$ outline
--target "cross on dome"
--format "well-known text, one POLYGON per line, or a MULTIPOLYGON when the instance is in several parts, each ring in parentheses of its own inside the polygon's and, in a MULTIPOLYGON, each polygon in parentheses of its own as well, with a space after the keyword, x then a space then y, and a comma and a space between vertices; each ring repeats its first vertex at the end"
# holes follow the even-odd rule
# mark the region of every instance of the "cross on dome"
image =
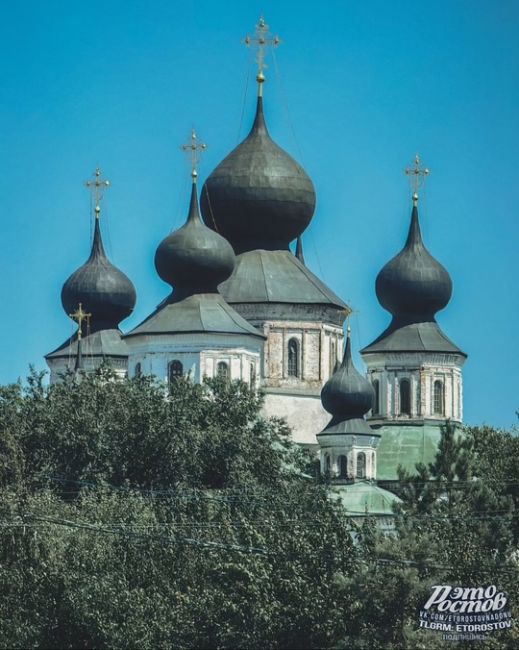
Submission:
POLYGON ((416 205, 418 201, 418 190, 423 186, 425 179, 431 171, 425 167, 421 167, 421 160, 419 154, 416 154, 414 163, 414 167, 407 167, 405 170, 405 174, 409 177, 412 191, 413 191, 413 203, 416 205))
POLYGON ((198 143, 197 138, 198 137, 194 128, 193 127, 191 134, 191 141, 188 143, 181 146, 182 150, 190 154, 192 170, 191 175, 195 183, 198 175, 197 169, 199 161, 201 156, 201 152, 203 152, 207 149, 207 145, 204 143, 198 143))
POLYGON ((262 83, 266 80, 263 71, 267 66, 265 62, 266 47, 271 46, 276 47, 282 42, 278 36, 271 36, 269 32, 269 26, 265 21, 264 17, 261 16, 257 25, 256 28, 255 36, 246 35, 244 42, 248 48, 252 45, 257 47, 257 52, 256 61, 258 65, 258 73, 256 79, 259 85, 258 88, 258 94, 262 96, 262 83))
POLYGON ((89 320, 92 314, 84 311, 82 307, 82 303, 80 302, 77 309, 74 313, 69 314, 70 318, 71 318, 78 323, 78 338, 80 341, 82 334, 82 327, 83 321, 86 321, 88 327, 89 320))
POLYGON ((85 182, 85 186, 89 189, 94 199, 95 203, 95 214, 97 219, 99 218, 100 210, 100 201, 102 200, 104 191, 110 186, 110 181, 106 180, 101 177, 101 170, 98 166, 95 171, 93 175, 93 179, 85 182))

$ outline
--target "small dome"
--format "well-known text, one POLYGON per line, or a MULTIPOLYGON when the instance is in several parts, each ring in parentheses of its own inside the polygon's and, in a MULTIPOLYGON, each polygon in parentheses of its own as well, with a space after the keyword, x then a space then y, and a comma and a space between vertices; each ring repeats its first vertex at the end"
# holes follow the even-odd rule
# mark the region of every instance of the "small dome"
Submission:
POLYGON ((374 396, 374 389, 368 380, 358 372, 353 363, 351 355, 351 339, 348 331, 344 355, 341 366, 325 384, 321 393, 321 400, 324 408, 333 416, 340 419, 355 418, 362 418, 372 407, 374 396))
POLYGON ((232 274, 235 263, 235 256, 232 248, 228 241, 221 236, 204 225, 200 216, 196 183, 193 182, 188 218, 184 226, 167 236, 161 243, 157 249, 155 257, 155 266, 160 277, 166 282, 175 288, 175 296, 180 299, 195 293, 213 293, 217 291, 217 287, 232 274))
POLYGON ((313 183, 302 167, 272 140, 268 132, 264 119, 262 97, 258 97, 256 117, 251 131, 245 140, 232 151, 216 168, 207 179, 202 190, 201 205, 205 223, 228 239, 237 253, 258 249, 287 249, 290 242, 297 238, 309 224, 314 213, 316 200, 313 183))
POLYGON ((384 266, 376 279, 376 293, 381 305, 396 317, 405 317, 417 320, 432 320, 436 312, 444 308, 449 302, 452 292, 452 282, 446 269, 437 261, 431 255, 423 244, 418 217, 418 210, 415 204, 412 211, 411 225, 406 243, 402 251, 384 266))
POLYGON ((106 256, 103 246, 98 218, 96 218, 94 236, 91 253, 86 263, 73 273, 64 284, 61 294, 62 305, 68 315, 75 311, 81 302, 84 311, 91 314, 91 328, 93 332, 104 329, 116 328, 121 321, 129 316, 133 310, 136 300, 136 294, 134 286, 127 276, 110 262, 106 256))

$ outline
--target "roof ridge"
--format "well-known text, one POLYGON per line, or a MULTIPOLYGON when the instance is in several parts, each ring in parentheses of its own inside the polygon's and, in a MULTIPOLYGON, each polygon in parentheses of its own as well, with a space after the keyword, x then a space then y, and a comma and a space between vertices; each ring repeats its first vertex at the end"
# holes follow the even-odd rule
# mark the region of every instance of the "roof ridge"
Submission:
POLYGON ((254 330, 254 335, 264 336, 258 330, 239 315, 234 308, 225 301, 222 296, 222 300, 217 303, 233 321, 238 327, 244 331, 253 334, 248 327, 254 330), (247 326, 246 328, 237 320, 236 316, 244 321, 247 326))
MULTIPOLYGON (((301 262, 296 257, 291 254, 292 260, 303 272, 305 276, 318 290, 324 297, 329 299, 325 292, 319 285, 323 283, 308 269, 306 265, 301 262)), ((343 302, 340 297, 336 295, 334 291, 329 290, 331 294, 343 302)))
POLYGON ((266 275, 265 268, 263 262, 263 251, 259 250, 258 252, 259 254, 260 264, 262 271, 262 275, 265 287, 265 293, 267 301, 270 299, 269 288, 268 290, 266 275))
POLYGON ((426 344, 421 334, 420 329, 418 326, 416 329, 418 337, 421 343, 425 350, 426 347, 426 344))
POLYGON ((201 326, 204 331, 207 329, 206 327, 202 313, 202 308, 201 310, 202 304, 202 300, 198 299, 198 309, 200 320, 201 326))

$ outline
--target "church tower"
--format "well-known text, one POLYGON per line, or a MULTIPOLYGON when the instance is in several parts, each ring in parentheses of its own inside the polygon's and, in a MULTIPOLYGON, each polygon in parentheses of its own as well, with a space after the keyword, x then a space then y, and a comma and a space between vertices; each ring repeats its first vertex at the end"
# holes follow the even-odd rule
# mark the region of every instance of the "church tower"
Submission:
POLYGON ((376 279, 376 291, 379 303, 393 315, 389 326, 376 340, 361 351, 375 395, 370 424, 382 436, 379 451, 379 480, 396 480, 399 464, 412 472, 418 462, 427 463, 432 461, 436 453, 442 425, 447 420, 460 424, 463 416, 462 368, 467 356, 444 334, 435 319, 435 314, 446 306, 451 298, 452 282, 447 270, 431 255, 423 243, 418 215, 418 187, 429 171, 420 167, 420 160, 417 155, 414 168, 406 170, 414 181, 413 201, 409 231, 405 245, 401 252, 384 266, 376 279))
POLYGON ((349 310, 343 301, 312 273, 304 263, 300 238, 313 217, 316 199, 313 183, 302 167, 270 137, 264 113, 264 59, 266 46, 276 47, 279 38, 270 36, 268 26, 261 18, 254 37, 247 37, 246 43, 258 47, 257 102, 255 116, 250 134, 216 168, 207 179, 202 189, 201 206, 205 223, 229 241, 237 255, 236 267, 233 274, 220 288, 226 300, 237 312, 265 334, 262 374, 262 388, 265 393, 265 409, 268 415, 284 416, 293 430, 296 442, 315 446, 315 428, 325 425, 327 417, 319 398, 322 386, 331 375, 342 350, 342 325, 349 310), (297 256, 290 251, 289 246, 296 238, 299 242, 297 256))
POLYGON ((365 419, 366 414, 372 408, 374 393, 371 383, 356 369, 352 361, 350 329, 348 325, 344 356, 342 363, 322 389, 321 398, 323 406, 332 418, 321 432, 317 434, 320 450, 320 461, 321 473, 331 484, 331 493, 337 496, 350 517, 361 518, 367 516, 377 517, 379 525, 384 529, 391 529, 393 525, 393 504, 399 501, 398 497, 377 485, 377 449, 381 435, 373 430, 365 419))
POLYGON ((95 221, 93 241, 90 255, 87 261, 69 277, 62 288, 61 297, 63 307, 67 315, 78 323, 78 331, 59 347, 45 357, 51 371, 51 383, 59 380, 60 375, 68 370, 93 370, 106 361, 121 376, 125 375, 127 370, 128 350, 121 336, 118 324, 132 313, 136 300, 135 288, 127 276, 108 260, 103 245, 100 226, 101 209, 100 205, 103 192, 109 185, 109 181, 102 178, 100 169, 97 169, 93 180, 86 182, 87 187, 92 190, 95 202, 95 221))
POLYGON ((344 357, 341 365, 323 387, 321 398, 324 409, 332 415, 332 419, 317 436, 320 448, 321 464, 321 473, 330 476, 334 481, 345 482, 367 479, 376 479, 376 450, 381 436, 374 432, 365 420, 366 413, 372 408, 374 393, 371 383, 356 369, 352 361, 350 329, 348 325, 344 357))
POLYGON ((124 337, 129 349, 129 375, 151 374, 171 383, 180 375, 188 375, 196 382, 201 382, 204 377, 220 376, 232 380, 242 380, 255 387, 258 381, 264 336, 228 305, 218 290, 218 286, 232 274, 235 264, 235 254, 230 244, 224 237, 205 226, 200 215, 197 188, 197 153, 206 146, 198 144, 196 134, 193 130, 191 143, 184 146, 192 155, 192 188, 187 220, 184 226, 168 235, 158 247, 155 256, 155 265, 159 276, 174 289, 151 315, 124 337))

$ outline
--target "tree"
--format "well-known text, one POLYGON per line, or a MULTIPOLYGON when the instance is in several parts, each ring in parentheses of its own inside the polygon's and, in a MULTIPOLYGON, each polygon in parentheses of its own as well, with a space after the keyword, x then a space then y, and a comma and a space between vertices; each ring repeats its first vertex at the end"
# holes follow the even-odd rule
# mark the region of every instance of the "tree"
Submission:
POLYGON ((4 473, 0 505, 0 612, 2 645, 13 647, 272 647, 330 647, 345 631, 336 577, 356 571, 357 553, 350 538, 351 523, 329 498, 325 488, 304 476, 308 457, 291 443, 285 423, 260 417, 261 397, 242 384, 211 380, 199 386, 183 380, 176 381, 168 397, 162 385, 148 378, 118 381, 104 368, 92 376, 70 377, 62 384, 45 387, 41 376, 32 374, 27 385, 4 388, 0 405, 1 431, 8 457, 22 457, 17 474, 4 473))
MULTIPOLYGON (((470 587, 484 587, 494 584, 507 593, 515 616, 519 613, 519 572, 515 534, 518 513, 517 506, 510 494, 510 486, 519 482, 517 456, 509 461, 501 456, 516 450, 515 441, 507 434, 495 430, 471 428, 460 434, 449 423, 444 427, 435 461, 427 467, 419 464, 414 475, 400 472, 400 494, 403 501, 394 518, 396 527, 394 536, 382 536, 374 529, 366 527, 360 553, 363 571, 355 596, 359 604, 354 630, 346 638, 345 647, 394 648, 452 648, 452 641, 443 641, 440 634, 418 629, 418 613, 436 584, 470 587), (501 468, 499 480, 494 473, 494 463, 501 468)), ((519 644, 519 634, 514 629, 504 632, 493 632, 479 648, 516 648, 519 644)))
MULTIPOLYGON (((519 600, 517 525, 518 445, 514 436, 488 428, 466 430, 462 435, 446 426, 435 462, 401 478, 402 507, 395 513, 395 533, 383 536, 369 516, 360 528, 329 497, 326 484, 307 477, 314 459, 292 444, 285 422, 260 417, 262 398, 243 384, 212 380, 198 386, 179 378, 169 396, 163 385, 145 377, 118 382, 107 368, 88 376, 68 376, 63 384, 47 387, 35 372, 25 385, 0 387, 0 645, 4 647, 281 648, 448 648, 452 643, 418 627, 418 613, 435 583, 474 586, 495 584, 508 593, 515 617, 519 600)), ((493 633, 482 648, 511 648, 519 645, 516 631, 493 633)))

